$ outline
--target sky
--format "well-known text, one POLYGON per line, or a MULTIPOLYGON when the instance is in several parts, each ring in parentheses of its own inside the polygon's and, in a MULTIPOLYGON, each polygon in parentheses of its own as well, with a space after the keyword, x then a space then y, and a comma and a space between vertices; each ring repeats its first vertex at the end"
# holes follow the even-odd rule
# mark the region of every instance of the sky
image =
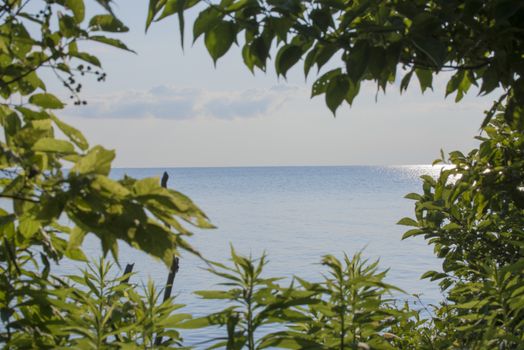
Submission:
MULTIPOLYGON (((364 85, 351 108, 346 106, 339 109, 335 118, 326 106, 323 96, 310 99, 310 90, 314 74, 306 81, 300 64, 288 73, 288 79, 277 78, 271 61, 267 74, 257 71, 254 75, 243 65, 239 49, 235 47, 214 66, 201 41, 191 45, 192 38, 187 34, 185 50, 181 48, 177 21, 175 16, 154 24, 146 34, 144 28, 148 0, 128 2, 116 1, 115 12, 131 31, 118 37, 138 54, 134 54, 103 46, 84 47, 99 57, 107 74, 107 81, 100 83, 88 77, 83 82, 82 98, 88 101, 88 106, 69 106, 61 113, 64 119, 84 132, 92 145, 99 144, 117 151, 115 167, 205 167, 228 166, 372 165, 428 164, 438 157, 442 148, 446 152, 454 150, 468 151, 477 144, 473 138, 478 134, 484 110, 488 109, 494 97, 477 97, 475 90, 457 105, 452 96, 444 98, 445 84, 449 76, 443 75, 437 78, 433 92, 421 93, 417 81, 413 80, 408 91, 400 96, 398 86, 389 86, 387 93, 376 96, 376 86, 364 85)), ((191 33, 192 17, 188 16, 186 33, 191 33)), ((95 8, 90 8, 91 12, 102 12, 95 8)))

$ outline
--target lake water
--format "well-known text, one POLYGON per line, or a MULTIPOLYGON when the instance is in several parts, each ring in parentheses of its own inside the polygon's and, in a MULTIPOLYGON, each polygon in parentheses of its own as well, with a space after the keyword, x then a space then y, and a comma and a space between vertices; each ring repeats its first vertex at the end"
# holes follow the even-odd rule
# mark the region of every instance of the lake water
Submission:
MULTIPOLYGON (((233 243, 237 252, 257 256, 266 250, 270 261, 266 269, 267 275, 289 277, 295 275, 312 280, 319 280, 324 269, 318 264, 325 253, 340 256, 344 253, 352 254, 364 248, 364 255, 372 259, 380 258, 380 266, 390 269, 387 280, 410 293, 422 293, 421 299, 427 303, 436 303, 441 299, 438 285, 419 278, 425 271, 438 268, 440 264, 424 241, 418 237, 400 241, 407 228, 395 224, 401 217, 413 215, 413 201, 402 198, 409 192, 421 192, 420 174, 437 175, 439 170, 428 166, 401 166, 387 167, 365 166, 342 167, 281 167, 213 168, 133 169, 115 169, 112 175, 119 177, 125 174, 138 178, 161 175, 166 170, 170 176, 169 186, 189 195, 207 214, 218 229, 212 230, 196 230, 190 241, 204 256, 212 260, 224 262, 229 257, 229 244, 233 243)), ((204 264, 196 258, 187 254, 182 257, 174 288, 179 303, 187 304, 185 311, 200 315, 219 307, 212 302, 199 299, 190 293, 195 290, 212 288, 218 280, 202 269, 204 264)), ((122 266, 129 262, 135 263, 136 279, 146 281, 149 277, 164 287, 168 271, 163 264, 141 253, 121 245, 120 256, 122 266)), ((87 240, 85 250, 92 258, 100 254, 100 245, 94 240, 87 240)), ((195 331, 184 335, 190 343, 203 339, 203 333, 195 331)), ((61 264, 59 269, 70 270, 73 266, 61 264)), ((206 340, 213 335, 205 331, 206 340)), ((410 299, 409 295, 396 297, 410 299)), ((216 335, 225 334, 220 330, 216 335)))

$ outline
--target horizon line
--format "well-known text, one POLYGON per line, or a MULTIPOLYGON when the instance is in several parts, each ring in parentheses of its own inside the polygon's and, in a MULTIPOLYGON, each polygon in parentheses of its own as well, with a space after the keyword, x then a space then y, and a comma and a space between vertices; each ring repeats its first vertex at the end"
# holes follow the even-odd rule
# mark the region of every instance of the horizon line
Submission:
POLYGON ((444 165, 434 165, 430 164, 391 164, 387 165, 383 164, 361 164, 339 165, 231 165, 209 166, 140 166, 132 166, 128 167, 122 166, 112 167, 111 170, 122 169, 191 169, 200 168, 204 169, 217 168, 217 169, 224 168, 295 168, 318 167, 387 167, 440 167, 444 165))

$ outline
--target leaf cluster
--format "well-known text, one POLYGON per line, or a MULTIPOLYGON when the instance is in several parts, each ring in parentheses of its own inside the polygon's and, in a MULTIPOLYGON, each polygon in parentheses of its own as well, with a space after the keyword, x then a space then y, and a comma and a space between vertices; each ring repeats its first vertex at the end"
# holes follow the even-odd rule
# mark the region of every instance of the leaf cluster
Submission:
POLYGON ((151 281, 141 288, 135 284, 129 282, 131 274, 116 276, 113 265, 103 258, 97 262, 88 264, 86 269, 77 274, 61 278, 49 274, 45 279, 24 270, 25 275, 28 279, 24 284, 20 284, 20 279, 12 279, 13 284, 8 292, 15 296, 17 304, 14 314, 10 315, 11 322, 7 323, 7 332, 1 332, 3 344, 10 349, 64 349, 68 348, 89 349, 146 349, 179 347, 182 339, 176 328, 180 322, 188 319, 191 315, 176 313, 183 306, 174 303, 172 298, 160 302, 161 291, 157 290, 151 281), (164 341, 154 343, 158 336, 164 341))
MULTIPOLYGON (((221 311, 195 318, 182 324, 181 328, 214 327, 221 327, 225 329, 225 335, 205 342, 212 344, 207 348, 247 349, 283 348, 288 349, 394 349, 402 338, 392 332, 395 326, 400 333, 403 325, 420 314, 412 310, 397 308, 392 299, 388 298, 392 292, 401 290, 384 282, 386 271, 378 271, 378 261, 371 263, 363 259, 359 253, 350 258, 345 254, 343 262, 332 256, 325 256, 322 263, 329 271, 322 282, 315 283, 296 277, 288 287, 282 287, 277 282, 280 278, 262 278, 262 274, 266 259, 265 255, 258 259, 239 255, 232 249, 232 267, 215 262, 209 271, 223 279, 224 290, 195 291, 202 298, 226 303, 227 307, 221 311)), ((426 322, 419 320, 419 325, 426 322)))
POLYGON ((483 128, 484 135, 479 137, 480 146, 466 155, 456 151, 449 154, 449 165, 445 166, 436 180, 429 176, 423 177, 423 194, 408 194, 408 198, 415 200, 415 219, 405 218, 398 223, 414 227, 403 236, 422 236, 433 246, 438 257, 442 259, 442 271, 428 271, 423 277, 439 281, 443 290, 447 290, 447 299, 444 307, 445 322, 453 324, 453 337, 447 333, 448 339, 458 339, 457 348, 512 348, 524 342, 524 287, 522 283, 524 276, 524 177, 524 139, 520 128, 524 114, 514 112, 512 125, 506 122, 504 110, 499 110, 489 124, 483 128))
POLYGON ((209 53, 215 62, 228 51, 233 44, 241 46, 245 65, 252 71, 256 68, 265 71, 273 53, 276 73, 285 77, 289 69, 301 63, 306 77, 315 65, 320 75, 312 85, 312 96, 325 95, 326 103, 333 113, 344 102, 351 104, 359 92, 361 83, 368 80, 376 83, 378 90, 400 81, 400 91, 407 89, 413 75, 418 78, 422 91, 432 87, 433 77, 442 71, 452 71, 453 75, 447 84, 446 95, 456 93, 456 101, 460 101, 472 85, 478 86, 481 94, 487 94, 498 88, 513 92, 516 106, 524 102, 523 61, 524 44, 522 39, 524 7, 520 1, 502 0, 481 1, 477 0, 458 1, 440 0, 427 1, 417 0, 388 1, 374 0, 345 1, 339 0, 278 1, 256 0, 225 0, 221 1, 201 0, 151 0, 147 25, 177 13, 183 40, 185 11, 192 7, 200 9, 193 26, 193 36, 196 41, 202 34, 209 53), (335 65, 334 69, 320 73, 321 68, 335 65))

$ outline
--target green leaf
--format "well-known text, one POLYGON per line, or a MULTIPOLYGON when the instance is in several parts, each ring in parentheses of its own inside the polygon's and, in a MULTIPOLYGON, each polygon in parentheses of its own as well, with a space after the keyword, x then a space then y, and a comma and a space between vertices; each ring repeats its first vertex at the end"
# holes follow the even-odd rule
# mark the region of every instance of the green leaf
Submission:
POLYGON ((83 21, 85 16, 85 10, 84 1, 82 0, 66 0, 65 2, 65 6, 69 8, 73 13, 75 20, 79 23, 83 21))
POLYGON ((166 3, 166 0, 150 0, 149 3, 148 12, 146 20, 146 33, 150 26, 158 12, 159 12, 166 3))
POLYGON ((419 235, 419 234, 423 233, 423 231, 419 229, 411 229, 413 230, 409 230, 403 234, 402 239, 403 240, 413 236, 419 235))
POLYGON ((422 196, 420 194, 416 193, 410 193, 404 196, 404 198, 408 199, 417 200, 421 200, 422 198, 422 196))
POLYGON ((261 36, 254 39, 250 45, 250 52, 254 59, 255 65, 261 69, 261 70, 265 71, 266 66, 266 62, 269 56, 270 44, 264 37, 261 36))
POLYGON ((187 0, 177 0, 176 3, 176 9, 178 16, 179 27, 180 35, 180 39, 182 48, 184 48, 184 32, 185 28, 184 15, 184 9, 186 1, 187 0))
POLYGON ((65 254, 65 256, 72 260, 81 261, 87 262, 88 260, 86 256, 83 251, 79 248, 73 248, 71 249, 66 249, 65 254))
POLYGON ((111 179, 106 176, 100 175, 96 175, 94 180, 91 184, 91 187, 99 191, 103 191, 108 193, 111 198, 121 198, 125 197, 131 193, 127 188, 123 186, 118 182, 111 179))
POLYGON ((351 80, 349 81, 350 85, 348 92, 345 98, 346 102, 351 106, 355 98, 358 94, 360 90, 360 83, 355 84, 351 80))
POLYGON ((416 68, 415 72, 419 80, 420 85, 422 93, 424 93, 427 88, 429 88, 433 89, 432 87, 432 83, 433 75, 431 70, 427 69, 422 69, 416 68))
POLYGON ((79 248, 82 244, 86 234, 86 232, 82 230, 78 227, 74 227, 71 231, 68 242, 67 249, 72 249, 79 248))
POLYGON ((62 109, 65 105, 55 96, 51 94, 47 93, 38 93, 40 94, 35 94, 30 97, 29 100, 30 103, 39 106, 43 108, 56 109, 62 109))
POLYGON ((55 116, 51 114, 51 118, 61 131, 75 144, 82 150, 86 150, 89 146, 87 141, 81 132, 75 128, 67 124, 59 119, 55 116))
POLYGON ((73 37, 77 35, 79 30, 78 26, 74 18, 70 16, 66 15, 63 15, 59 17, 59 24, 60 32, 65 38, 69 38, 73 37))
POLYGON ((114 47, 128 51, 133 53, 137 53, 135 51, 130 49, 121 41, 117 39, 104 37, 105 36, 91 36, 90 38, 91 40, 106 44, 114 47))
POLYGON ((30 94, 36 90, 38 88, 45 90, 46 88, 45 84, 43 82, 38 76, 35 71, 30 73, 24 79, 20 80, 19 84, 20 88, 20 92, 22 95, 26 95, 30 94))
POLYGON ((215 7, 210 7, 205 10, 199 13, 199 14, 193 25, 193 41, 196 41, 200 35, 206 33, 216 26, 222 20, 223 16, 215 7))
POLYGON ((489 301, 488 299, 483 299, 485 300, 472 300, 468 302, 453 305, 454 308, 461 309, 474 309, 479 308, 484 305, 490 302, 489 301))
POLYGON ((350 82, 347 76, 342 74, 338 75, 331 79, 326 89, 326 94, 325 92, 326 99, 326 103, 329 108, 335 116, 337 109, 345 99, 349 91, 350 86, 350 82))
MULTIPOLYGON (((260 346, 257 348, 263 349, 271 347, 272 348, 295 349, 312 350, 319 349, 323 349, 324 346, 312 340, 308 339, 303 335, 291 336, 282 336, 270 334, 263 339, 262 340, 260 346)), ((361 348, 359 345, 359 349, 361 348)))
POLYGON ((318 44, 318 50, 314 58, 314 60, 317 66, 317 69, 320 70, 335 54, 340 48, 339 46, 331 44, 318 44))
POLYGON ((211 325, 216 324, 212 319, 211 317, 201 317, 197 318, 191 319, 185 322, 179 323, 176 328, 185 329, 196 329, 210 326, 211 325))
POLYGON ((415 36, 412 41, 414 45, 426 55, 435 66, 436 69, 440 69, 444 64, 446 59, 447 47, 443 43, 438 40, 431 37, 421 37, 415 36))
POLYGON ((419 226, 418 222, 410 218, 406 217, 404 218, 403 218, 397 222, 397 225, 412 226, 418 227, 419 226))
POLYGON ((307 78, 311 68, 315 62, 317 53, 319 49, 317 44, 313 49, 312 49, 308 52, 304 60, 304 74, 306 78, 307 78))
POLYGON ((469 79, 467 72, 462 70, 456 73, 450 80, 447 85, 446 90, 446 97, 453 92, 457 90, 457 94, 454 102, 459 102, 465 94, 469 89, 471 85, 471 81, 469 79))
POLYGON ((428 278, 432 281, 448 277, 448 275, 444 273, 435 271, 427 271, 419 278, 424 279, 428 279, 428 278))
MULTIPOLYGON (((293 21, 288 18, 284 17, 272 17, 268 19, 267 25, 274 33, 279 41, 287 42, 287 38, 290 33, 290 30, 293 25, 293 21)), ((253 6, 257 7, 259 5, 254 2, 256 4, 253 6)))
POLYGON ((17 107, 16 109, 23 114, 24 118, 26 121, 33 120, 44 120, 49 119, 51 114, 44 110, 36 111, 23 107, 17 107))
POLYGON ((71 174, 87 174, 92 173, 104 175, 108 175, 111 167, 111 163, 115 156, 115 152, 113 151, 107 150, 101 146, 95 146, 83 157, 75 164, 71 170, 71 174))
POLYGON ((7 239, 11 239, 15 234, 15 228, 14 223, 17 218, 15 214, 10 214, 4 210, 0 208, 0 228, 3 236, 7 238, 7 239))
POLYGON ((234 294, 233 294, 229 291, 196 291, 193 293, 205 299, 232 299, 234 298, 234 294))
POLYGON ((250 5, 256 4, 257 3, 253 0, 237 0, 227 7, 227 11, 237 11, 242 9, 250 5))
POLYGON ((85 52, 75 52, 70 54, 72 56, 94 65, 98 67, 101 67, 101 63, 97 57, 85 52))
POLYGON ((485 95, 491 92, 497 88, 498 88, 500 83, 499 76, 499 72, 497 72, 496 68, 492 66, 489 66, 485 71, 483 75, 482 76, 482 84, 480 90, 480 94, 485 95))
POLYGON ((446 88, 446 93, 445 95, 446 97, 458 89, 459 85, 463 78, 465 73, 464 71, 460 71, 456 73, 455 73, 448 82, 446 88))
POLYGON ((354 83, 358 83, 362 78, 367 68, 370 50, 369 42, 364 40, 359 40, 351 49, 349 53, 348 57, 346 61, 346 68, 349 76, 354 83))
POLYGON ((312 92, 311 97, 313 97, 321 94, 326 92, 327 87, 329 84, 332 78, 341 74, 341 69, 339 68, 327 72, 315 81, 312 87, 312 92))
POLYGON ((277 75, 281 75, 285 77, 288 70, 299 61, 301 57, 303 52, 301 47, 297 45, 284 45, 278 52, 275 61, 275 67, 277 75))
POLYGON ((212 29, 208 32, 205 33, 205 45, 213 60, 216 65, 218 58, 223 56, 229 49, 235 40, 236 36, 236 29, 234 24, 230 22, 223 21, 218 24, 212 29))
POLYGON ((318 27, 321 31, 326 31, 329 27, 333 25, 333 19, 330 12, 327 8, 323 8, 325 9, 315 9, 311 11, 310 16, 313 22, 313 25, 318 27))
POLYGON ((52 138, 42 138, 35 143, 32 148, 33 151, 43 152, 60 153, 66 153, 64 154, 74 153, 74 146, 70 142, 63 140, 59 140, 52 138))
POLYGON ((97 15, 91 18, 89 22, 89 26, 94 30, 98 31, 115 32, 127 32, 129 29, 119 20, 114 16, 110 14, 105 14, 103 15, 97 15))
MULTIPOLYGON (((178 14, 179 10, 183 9, 184 10, 188 9, 196 5, 202 1, 200 0, 185 0, 181 2, 178 0, 169 0, 165 1, 160 1, 165 3, 165 5, 161 14, 155 21, 159 21, 163 19, 176 13, 178 14)), ((150 2, 155 1, 153 0, 150 2)))
MULTIPOLYGON (((200 0, 169 0, 166 2, 165 0, 158 2, 157 9, 152 12, 155 14, 164 2, 165 4, 162 14, 155 20, 158 21, 175 13, 177 13, 178 17, 180 37, 182 49, 184 46, 184 37, 185 27, 184 10, 188 9, 194 6, 200 2, 200 0)), ((149 26, 155 15, 149 15, 146 24, 146 31, 149 26)), ((151 12, 152 4, 158 0, 150 0, 150 14, 151 12)))
POLYGON ((406 91, 409 85, 409 83, 413 74, 413 71, 411 71, 408 73, 402 78, 400 86, 400 92, 406 91))
POLYGON ((168 191, 161 187, 159 179, 156 177, 147 177, 149 178, 144 178, 136 181, 133 186, 133 190, 135 194, 139 196, 143 196, 152 194, 165 193, 168 191))
POLYGON ((38 232, 41 227, 41 223, 38 221, 30 217, 20 219, 19 230, 25 238, 29 238, 33 236, 34 234, 38 232))

